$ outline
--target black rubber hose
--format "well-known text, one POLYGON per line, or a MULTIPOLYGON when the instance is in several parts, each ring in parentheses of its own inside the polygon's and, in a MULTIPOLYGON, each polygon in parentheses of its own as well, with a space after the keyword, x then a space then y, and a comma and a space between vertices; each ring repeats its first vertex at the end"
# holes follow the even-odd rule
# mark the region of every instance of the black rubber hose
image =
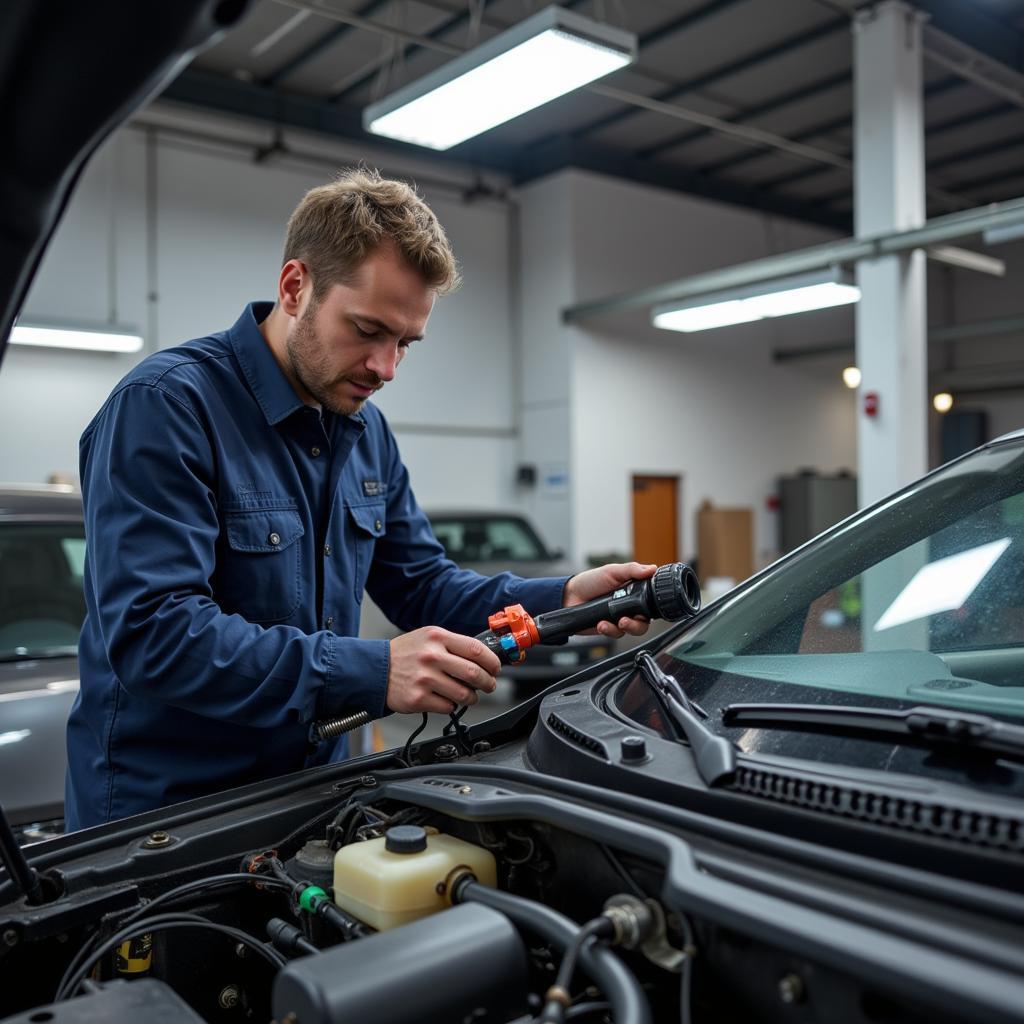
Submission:
MULTIPOLYGON (((479 902, 503 913, 515 923, 542 937, 564 951, 577 937, 580 926, 567 917, 539 903, 468 880, 457 883, 452 892, 452 903, 479 902)), ((611 1005, 613 1020, 618 1024, 653 1024, 650 1007, 638 981, 613 952, 606 947, 590 943, 579 951, 579 960, 583 968, 599 987, 611 1005)))
POLYGON ((38 874, 29 864, 14 835, 13 831, 3 811, 0 807, 0 857, 10 876, 18 888, 18 895, 24 894, 31 905, 39 905, 45 902, 38 874))

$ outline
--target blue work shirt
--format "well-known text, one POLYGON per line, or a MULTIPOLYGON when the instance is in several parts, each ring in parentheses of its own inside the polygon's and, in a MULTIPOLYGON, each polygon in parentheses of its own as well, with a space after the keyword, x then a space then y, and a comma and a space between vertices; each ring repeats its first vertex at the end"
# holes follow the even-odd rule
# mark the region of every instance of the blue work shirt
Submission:
POLYGON ((389 641, 357 638, 364 587, 394 624, 405 631, 432 623, 471 636, 485 628, 489 613, 518 602, 537 613, 560 606, 565 579, 525 580, 507 573, 490 578, 459 569, 447 559, 413 493, 393 436, 379 410, 371 404, 349 417, 305 406, 279 367, 258 326, 273 306, 254 302, 231 329, 147 357, 117 386, 81 438, 80 465, 88 546, 85 569, 86 616, 79 647, 81 687, 68 722, 67 828, 80 828, 341 758, 347 753, 343 741, 311 742, 311 723, 359 711, 384 716, 389 663, 389 641))

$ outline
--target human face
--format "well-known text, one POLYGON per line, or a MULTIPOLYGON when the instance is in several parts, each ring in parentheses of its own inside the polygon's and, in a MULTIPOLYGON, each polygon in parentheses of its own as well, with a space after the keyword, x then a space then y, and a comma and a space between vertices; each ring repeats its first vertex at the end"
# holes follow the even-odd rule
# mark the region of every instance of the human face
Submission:
POLYGON ((435 299, 434 291, 393 249, 384 248, 366 258, 350 284, 334 284, 318 303, 310 294, 301 313, 294 319, 285 344, 287 367, 301 392, 325 408, 345 416, 359 412, 366 400, 393 378, 411 343, 421 339, 435 299))

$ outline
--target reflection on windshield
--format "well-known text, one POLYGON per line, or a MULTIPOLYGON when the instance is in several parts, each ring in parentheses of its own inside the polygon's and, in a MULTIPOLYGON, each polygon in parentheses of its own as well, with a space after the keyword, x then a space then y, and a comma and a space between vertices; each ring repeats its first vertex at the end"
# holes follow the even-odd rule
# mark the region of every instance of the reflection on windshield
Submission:
POLYGON ((942 612, 960 609, 1011 542, 1010 538, 1004 538, 936 561, 920 569, 889 606, 874 626, 876 632, 942 612))
POLYGON ((932 703, 997 714, 1024 716, 1024 444, 1015 440, 969 457, 808 547, 741 593, 730 598, 681 637, 667 653, 698 670, 703 680, 733 676, 804 687, 786 699, 829 701, 828 691, 896 700, 902 705, 932 703))

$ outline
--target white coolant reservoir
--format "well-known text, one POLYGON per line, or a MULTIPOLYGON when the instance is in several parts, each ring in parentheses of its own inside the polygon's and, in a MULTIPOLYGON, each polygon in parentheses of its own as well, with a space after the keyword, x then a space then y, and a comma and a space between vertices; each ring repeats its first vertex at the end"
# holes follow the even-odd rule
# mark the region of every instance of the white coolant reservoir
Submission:
POLYGON ((447 834, 429 832, 418 826, 394 826, 382 838, 353 843, 336 851, 334 862, 334 898, 339 907, 377 930, 387 930, 447 908, 442 885, 452 870, 461 866, 467 866, 481 883, 496 886, 496 863, 493 855, 486 849, 447 834))

